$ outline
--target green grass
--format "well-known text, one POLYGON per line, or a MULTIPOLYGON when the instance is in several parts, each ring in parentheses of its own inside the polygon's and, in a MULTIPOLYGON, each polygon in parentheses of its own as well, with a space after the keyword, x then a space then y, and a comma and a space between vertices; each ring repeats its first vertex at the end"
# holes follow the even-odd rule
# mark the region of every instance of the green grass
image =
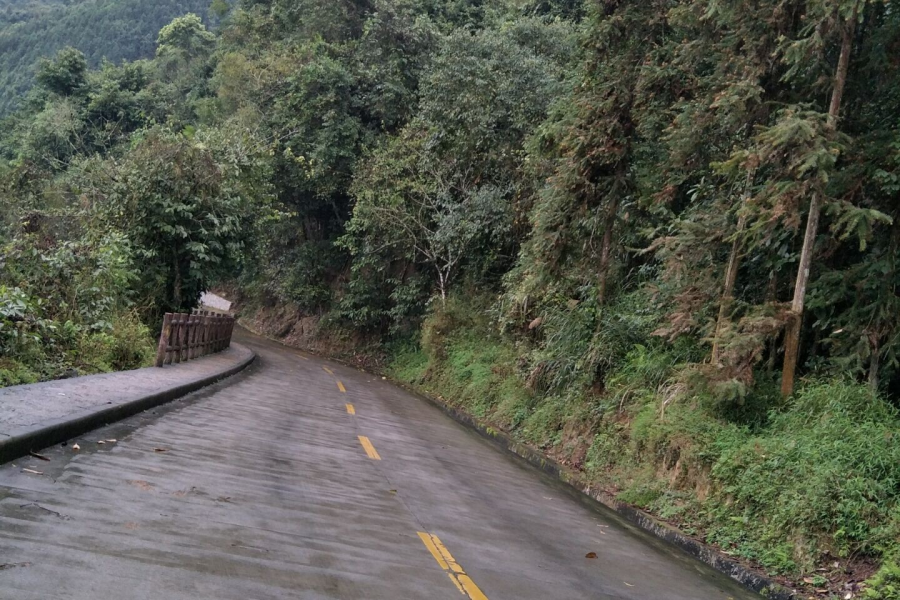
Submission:
MULTIPOLYGON (((696 382, 694 362, 701 353, 691 344, 670 346, 651 338, 623 353, 604 371, 605 385, 601 391, 584 385, 548 385, 540 392, 528 388, 528 376, 536 362, 534 349, 496 333, 480 307, 451 302, 446 310, 431 315, 424 324, 421 343, 394 347, 390 369, 394 377, 413 384, 563 460, 580 451, 584 471, 596 484, 618 492, 619 500, 640 506, 737 555, 757 561, 771 573, 800 577, 837 558, 886 556, 897 552, 900 536, 900 417, 895 409, 861 383, 839 379, 812 379, 786 404, 767 379, 743 399, 724 401, 696 382)), ((900 570, 888 560, 883 570, 869 585, 870 598, 898 598, 900 570)), ((592 351, 577 347, 580 357, 592 351)))

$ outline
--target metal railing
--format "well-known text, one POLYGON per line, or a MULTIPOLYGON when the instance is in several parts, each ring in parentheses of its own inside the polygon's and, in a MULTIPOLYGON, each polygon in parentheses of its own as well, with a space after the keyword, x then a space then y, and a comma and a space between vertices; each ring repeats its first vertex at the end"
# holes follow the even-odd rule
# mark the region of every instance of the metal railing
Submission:
POLYGON ((225 350, 230 346, 235 320, 233 316, 211 314, 207 311, 195 311, 195 314, 179 313, 165 313, 156 358, 156 367, 162 367, 166 364, 178 363, 225 350))

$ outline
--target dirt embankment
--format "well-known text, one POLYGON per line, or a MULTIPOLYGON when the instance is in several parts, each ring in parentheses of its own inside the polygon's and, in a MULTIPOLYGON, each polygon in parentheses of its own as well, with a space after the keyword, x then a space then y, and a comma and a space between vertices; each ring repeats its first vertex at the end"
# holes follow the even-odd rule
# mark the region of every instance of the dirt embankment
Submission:
POLYGON ((232 300, 232 310, 237 316, 240 325, 258 334, 280 342, 288 346, 352 364, 362 368, 379 371, 384 367, 386 355, 380 344, 372 338, 358 332, 354 332, 343 329, 329 322, 321 315, 311 315, 302 311, 291 305, 253 306, 242 301, 239 295, 230 290, 220 290, 216 293, 232 300))

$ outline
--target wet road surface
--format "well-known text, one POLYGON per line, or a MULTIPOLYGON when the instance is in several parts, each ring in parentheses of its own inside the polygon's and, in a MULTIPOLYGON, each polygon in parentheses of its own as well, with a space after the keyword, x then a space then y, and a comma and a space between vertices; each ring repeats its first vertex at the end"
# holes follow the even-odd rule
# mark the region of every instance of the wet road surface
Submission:
POLYGON ((76 439, 81 451, 59 446, 42 452, 49 460, 25 459, 0 467, 0 599, 19 600, 254 600, 287 599, 395 600, 734 599, 758 598, 718 573, 620 522, 614 515, 594 511, 580 502, 573 493, 449 419, 440 410, 376 377, 244 334, 239 341, 259 352, 257 362, 241 375, 158 409, 76 439))

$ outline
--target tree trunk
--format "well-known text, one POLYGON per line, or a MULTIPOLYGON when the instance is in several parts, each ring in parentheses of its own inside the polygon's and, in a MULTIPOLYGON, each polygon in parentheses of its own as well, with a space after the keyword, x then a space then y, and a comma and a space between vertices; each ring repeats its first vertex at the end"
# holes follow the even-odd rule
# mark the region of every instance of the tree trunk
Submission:
POLYGON ((782 395, 786 397, 791 395, 793 391, 795 375, 799 352, 799 344, 802 325, 802 318, 806 292, 812 260, 812 254, 816 236, 821 209, 818 194, 815 194, 811 201, 807 224, 793 296, 790 319, 785 335, 785 354, 782 378, 782 395))
MULTIPOLYGON (((741 236, 746 226, 746 214, 741 214, 738 221, 736 234, 731 250, 729 261, 727 266, 724 286, 714 335, 711 361, 713 365, 718 365, 720 361, 720 351, 719 347, 721 334, 733 303, 733 294, 741 258, 742 244, 741 236)), ((752 168, 747 174, 745 188, 741 198, 741 210, 749 199, 751 192, 751 186, 755 172, 752 168)))
POLYGON ((879 384, 880 352, 878 338, 877 334, 872 334, 870 342, 871 357, 870 359, 868 379, 870 386, 873 392, 877 392, 879 384))
POLYGON ((439 290, 442 304, 442 308, 446 308, 446 278, 444 273, 438 266, 437 271, 439 282, 439 290))
POLYGON ((733 294, 741 258, 742 244, 740 238, 746 224, 746 215, 741 215, 738 222, 736 236, 732 245, 730 257, 726 271, 725 280, 713 342, 712 355, 712 364, 717 366, 720 362, 720 350, 719 346, 721 333, 725 323, 729 316, 733 300, 733 294))
MULTIPOLYGON (((821 200, 818 193, 815 193, 810 204, 806 230, 800 258, 791 309, 792 314, 785 336, 785 355, 782 378, 782 395, 786 397, 793 393, 795 375, 798 359, 804 304, 821 209, 821 200)), ((857 2, 850 20, 844 23, 840 56, 836 71, 833 91, 827 120, 832 127, 836 127, 847 77, 854 33, 857 17, 859 2, 857 2)))
POLYGON ((605 228, 602 243, 599 270, 599 278, 598 303, 601 307, 604 305, 606 298, 609 266, 613 231, 614 224, 619 202, 617 197, 613 197, 610 205, 608 209, 605 221, 605 228))
POLYGON ((620 201, 619 194, 625 190, 625 178, 626 164, 622 158, 616 166, 616 180, 613 185, 604 225, 604 234, 602 239, 600 263, 598 270, 598 291, 597 302, 601 307, 605 304, 608 284, 608 275, 614 227, 620 201))
POLYGON ((173 292, 173 301, 176 312, 181 310, 182 302, 182 279, 180 269, 180 267, 177 256, 176 257, 173 264, 175 273, 174 275, 173 292))

